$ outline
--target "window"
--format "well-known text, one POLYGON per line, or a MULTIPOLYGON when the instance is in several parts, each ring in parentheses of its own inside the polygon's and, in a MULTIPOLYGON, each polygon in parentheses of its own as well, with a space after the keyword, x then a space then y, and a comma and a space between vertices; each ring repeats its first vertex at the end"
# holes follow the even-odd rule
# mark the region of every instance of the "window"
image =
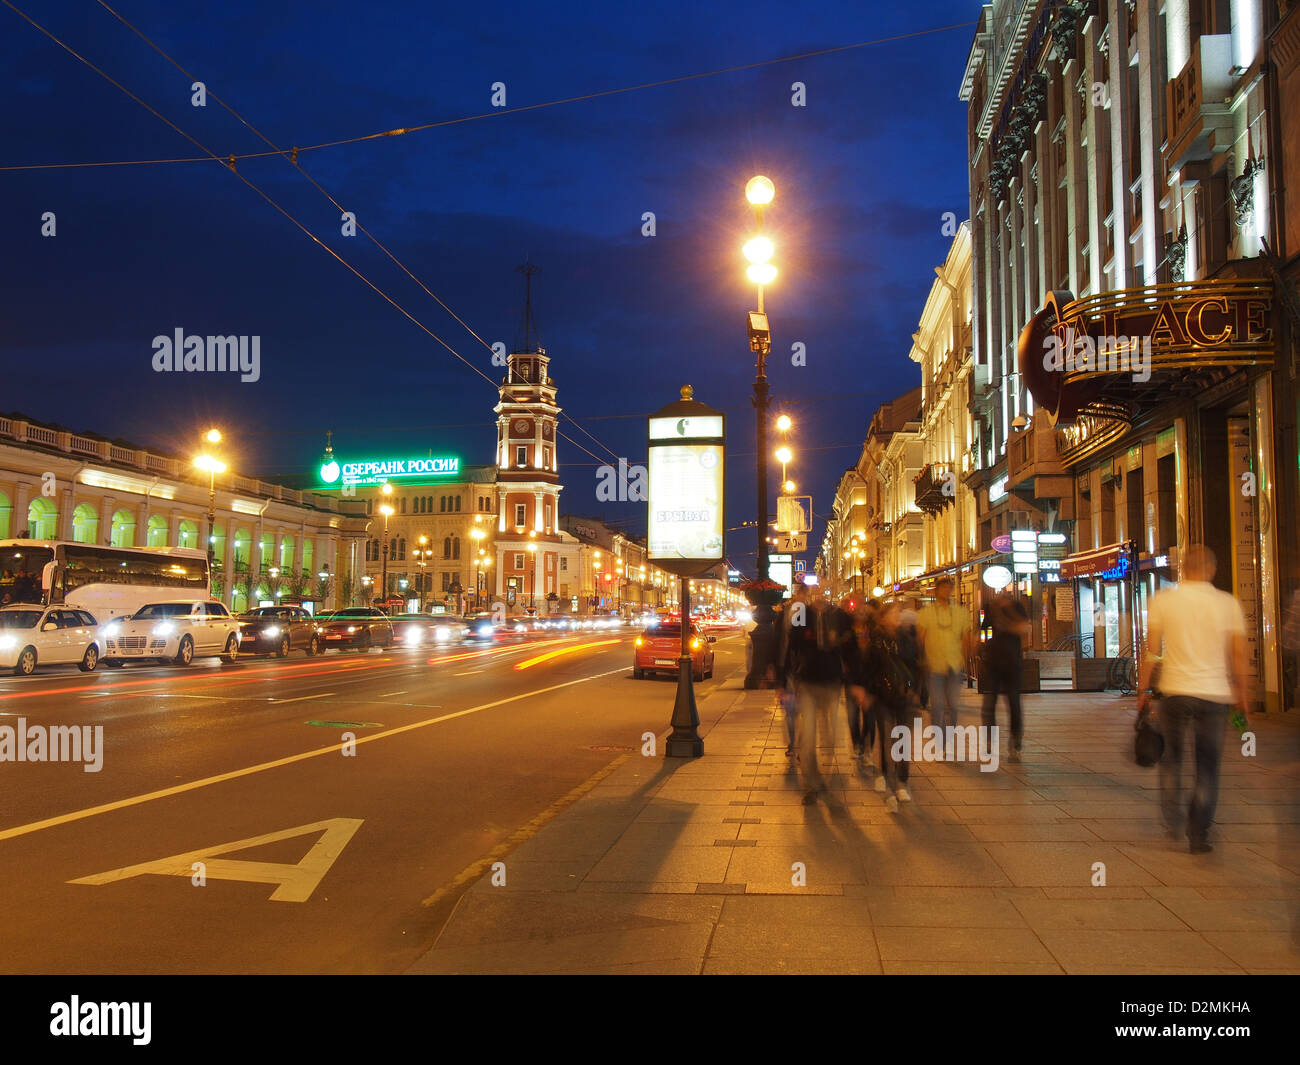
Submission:
POLYGON ((445 496, 439 498, 439 513, 446 513, 446 504, 447 500, 445 496))
POLYGON ((458 495, 455 499, 455 512, 459 513, 461 510, 461 499, 458 495))
POLYGON ((397 539, 393 538, 390 543, 389 548, 389 558, 396 558, 397 546, 397 539))
POLYGON ((559 559, 559 570, 562 572, 567 572, 568 568, 567 564, 568 560, 567 556, 561 556, 559 559))
POLYGON ((460 541, 459 537, 454 537, 452 540, 452 558, 458 560, 460 557, 460 541))
POLYGON ((516 446, 516 467, 524 467, 527 463, 527 447, 523 445, 516 446))
POLYGON ((402 497, 400 501, 400 511, 403 515, 407 513, 407 509, 408 501, 406 497, 402 497))
POLYGON ((404 538, 401 538, 398 542, 398 551, 397 558, 401 560, 405 560, 406 554, 406 542, 404 538))
POLYGON ((516 552, 514 555, 514 569, 522 571, 525 567, 524 558, 524 552, 516 552))
POLYGON ((451 559, 451 538, 447 536, 444 540, 443 551, 443 559, 451 559))
POLYGON ((551 450, 549 446, 544 446, 543 451, 543 465, 545 469, 551 469, 551 450))
POLYGON ((526 504, 520 503, 515 505, 515 525, 521 528, 525 525, 526 519, 526 504))

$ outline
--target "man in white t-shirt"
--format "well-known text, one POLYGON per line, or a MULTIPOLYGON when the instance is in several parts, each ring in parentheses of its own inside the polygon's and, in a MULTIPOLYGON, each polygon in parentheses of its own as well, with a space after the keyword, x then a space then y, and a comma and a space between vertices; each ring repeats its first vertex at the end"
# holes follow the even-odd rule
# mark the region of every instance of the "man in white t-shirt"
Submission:
POLYGON ((1139 681, 1139 711, 1145 710, 1156 657, 1164 648, 1158 685, 1163 697, 1158 716, 1166 745, 1160 766, 1162 812, 1167 830, 1175 839, 1183 828, 1181 769, 1184 735, 1190 731, 1194 742, 1195 781, 1190 805, 1186 812, 1186 831, 1192 853, 1206 853, 1213 849, 1207 840, 1217 801, 1220 763, 1229 714, 1234 704, 1245 714, 1247 705, 1245 618, 1235 598, 1211 585, 1217 564, 1212 550, 1202 545, 1191 545, 1181 558, 1181 584, 1155 594, 1148 610, 1147 641, 1139 681))

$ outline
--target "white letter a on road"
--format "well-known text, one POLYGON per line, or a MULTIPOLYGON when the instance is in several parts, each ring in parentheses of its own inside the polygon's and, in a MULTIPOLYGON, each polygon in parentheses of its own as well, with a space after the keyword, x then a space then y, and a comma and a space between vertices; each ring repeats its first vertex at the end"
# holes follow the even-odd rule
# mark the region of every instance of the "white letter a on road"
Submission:
POLYGON ((278 885, 269 900, 303 902, 307 901, 362 823, 364 819, 334 818, 309 824, 72 880, 74 884, 103 885, 147 874, 179 876, 190 879, 195 861, 206 863, 206 878, 278 885), (260 846, 316 832, 324 833, 297 864, 290 864, 214 858, 213 856, 260 846))

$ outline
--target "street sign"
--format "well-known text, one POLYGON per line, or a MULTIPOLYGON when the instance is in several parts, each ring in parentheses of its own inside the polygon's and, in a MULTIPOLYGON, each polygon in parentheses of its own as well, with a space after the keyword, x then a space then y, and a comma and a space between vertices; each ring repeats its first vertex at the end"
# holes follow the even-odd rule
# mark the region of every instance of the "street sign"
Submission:
POLYGON ((781 495, 777 501, 777 519, 776 528, 778 532, 787 532, 791 533, 808 532, 811 528, 812 501, 810 495, 800 496, 781 495))
MULTIPOLYGON (((802 531, 797 533, 779 533, 776 538, 778 550, 784 553, 800 553, 807 550, 807 533, 802 531)), ((796 569, 802 569, 802 563, 797 563, 796 569)))
POLYGON ((806 572, 806 562, 803 560, 796 560, 794 563, 795 572, 806 572))
POLYGON ((724 512, 725 426, 723 414, 693 400, 693 392, 688 386, 682 390, 682 399, 657 411, 649 419, 647 536, 648 558, 664 569, 682 577, 696 576, 711 568, 724 557, 724 512))

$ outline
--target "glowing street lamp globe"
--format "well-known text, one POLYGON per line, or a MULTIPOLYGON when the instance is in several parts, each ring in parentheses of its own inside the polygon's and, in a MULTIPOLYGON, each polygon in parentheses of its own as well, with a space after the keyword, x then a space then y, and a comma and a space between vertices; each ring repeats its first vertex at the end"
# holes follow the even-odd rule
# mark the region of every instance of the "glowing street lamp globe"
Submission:
POLYGON ((746 269, 746 276, 751 282, 758 285, 768 285, 777 277, 777 268, 769 263, 753 263, 746 269))
POLYGON ((776 424, 777 429, 782 432, 788 432, 792 427, 792 419, 787 415, 783 414, 778 417, 776 424))
POLYGON ((763 206, 773 201, 775 190, 773 182, 764 175, 757 175, 747 182, 745 190, 746 200, 756 206, 763 206))
POLYGON ((752 238, 743 245, 742 250, 743 255, 749 262, 759 264, 768 262, 774 253, 774 246, 772 241, 767 237, 760 235, 752 238))

